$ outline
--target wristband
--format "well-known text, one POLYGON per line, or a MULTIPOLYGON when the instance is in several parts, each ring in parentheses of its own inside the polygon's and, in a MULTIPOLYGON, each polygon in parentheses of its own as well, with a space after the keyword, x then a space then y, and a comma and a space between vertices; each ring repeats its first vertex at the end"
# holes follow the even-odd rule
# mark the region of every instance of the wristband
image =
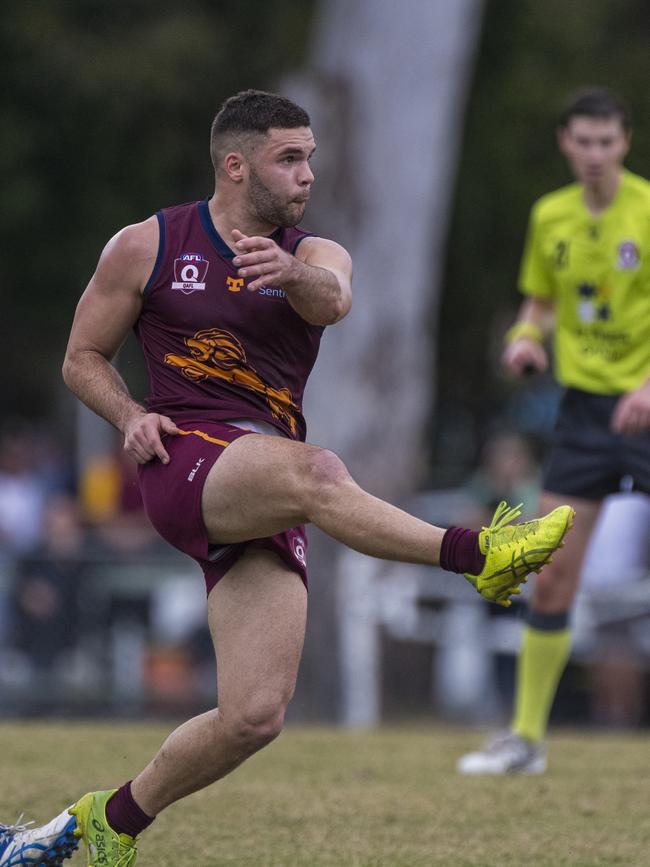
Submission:
POLYGON ((511 345, 518 340, 524 338, 529 339, 541 344, 543 342, 544 336, 540 327, 531 322, 524 321, 517 322, 506 332, 504 340, 507 345, 511 345))

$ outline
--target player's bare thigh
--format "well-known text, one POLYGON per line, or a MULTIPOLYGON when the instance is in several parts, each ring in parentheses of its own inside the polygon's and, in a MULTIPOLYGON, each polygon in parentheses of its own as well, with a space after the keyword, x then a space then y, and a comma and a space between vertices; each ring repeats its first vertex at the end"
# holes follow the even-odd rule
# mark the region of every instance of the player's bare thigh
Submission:
POLYGON ((553 555, 552 560, 535 579, 533 590, 533 603, 536 610, 546 613, 556 613, 566 611, 571 606, 579 581, 581 566, 590 537, 601 507, 602 501, 568 496, 544 491, 540 496, 538 511, 540 515, 546 514, 558 506, 569 503, 576 512, 572 531, 566 535, 564 547, 553 555))
POLYGON ((202 497, 202 513, 210 541, 216 543, 232 543, 270 536, 308 521, 309 499, 318 487, 326 485, 328 481, 347 474, 340 460, 331 453, 318 447, 282 438, 257 434, 251 434, 239 438, 228 446, 210 470, 205 482, 202 497))
POLYGON ((282 714, 293 693, 304 639, 307 605, 307 592, 299 575, 291 570, 272 551, 249 549, 217 584, 208 596, 208 617, 217 656, 219 705, 225 717, 243 717, 253 721, 282 714))

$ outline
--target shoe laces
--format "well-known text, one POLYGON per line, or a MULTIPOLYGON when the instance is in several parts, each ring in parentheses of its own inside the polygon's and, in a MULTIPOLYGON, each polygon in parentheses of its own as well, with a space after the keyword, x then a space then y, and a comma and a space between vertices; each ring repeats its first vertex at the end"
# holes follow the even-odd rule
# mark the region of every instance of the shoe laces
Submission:
POLYGON ((508 506, 507 502, 502 500, 497 507, 489 527, 485 528, 492 537, 493 541, 497 546, 506 542, 516 541, 524 538, 537 529, 539 522, 538 520, 527 521, 513 527, 507 527, 512 521, 521 516, 522 512, 523 503, 519 503, 517 506, 513 507, 508 506), (497 535, 507 528, 511 532, 505 539, 499 539, 497 535))
POLYGON ((24 814, 25 813, 21 813, 16 821, 13 825, 5 825, 0 822, 0 843, 5 839, 20 833, 27 831, 30 826, 35 824, 33 820, 25 824, 21 824, 24 814))
POLYGON ((509 507, 506 501, 502 500, 497 507, 491 522, 487 530, 497 532, 503 529, 504 527, 522 514, 521 510, 524 503, 520 503, 514 507, 509 507))
POLYGON ((134 862, 132 860, 137 852, 137 845, 125 842, 120 834, 119 852, 117 861, 115 863, 116 867, 128 867, 134 862))

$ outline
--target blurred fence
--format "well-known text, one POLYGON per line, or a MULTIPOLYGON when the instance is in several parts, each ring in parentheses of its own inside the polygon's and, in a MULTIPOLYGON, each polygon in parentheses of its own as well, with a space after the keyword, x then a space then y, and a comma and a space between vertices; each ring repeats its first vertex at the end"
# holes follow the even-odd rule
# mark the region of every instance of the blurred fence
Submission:
MULTIPOLYGON (((499 660, 508 656, 512 661, 519 648, 523 623, 518 602, 506 614, 479 600, 471 587, 439 569, 377 562, 348 551, 341 566, 346 572, 339 585, 339 618, 342 647, 342 723, 356 728, 380 724, 388 708, 395 712, 395 696, 386 693, 383 673, 391 646, 414 644, 426 648, 430 662, 430 707, 438 715, 460 721, 495 722, 508 710, 500 704, 499 660)), ((571 664, 584 670, 606 661, 614 650, 620 665, 624 659, 636 669, 650 670, 650 574, 627 575, 624 584, 589 589, 579 594, 573 616, 574 629, 571 664)), ((403 677, 406 681, 412 675, 405 661, 403 677)), ((618 724, 632 723, 637 721, 620 717, 618 724)))
MULTIPOLYGON (((216 666, 207 625, 204 582, 196 564, 168 548, 117 553, 97 547, 97 551, 59 558, 43 555, 0 559, 0 715, 80 715, 139 716, 198 713, 215 704, 216 666)), ((329 611, 311 604, 310 633, 331 638, 308 645, 291 714, 293 720, 326 718, 316 698, 333 684, 334 709, 327 717, 348 726, 368 726, 399 717, 441 718, 465 722, 503 722, 511 704, 514 663, 523 622, 519 603, 507 610, 482 602, 466 581, 437 569, 384 562, 345 550, 335 576, 335 624, 323 630, 329 611), (330 660, 326 683, 322 680, 315 658, 330 660)), ((604 545, 608 533, 624 518, 629 537, 644 543, 650 501, 641 498, 610 510, 592 552, 574 612, 574 640, 571 661, 556 703, 562 721, 622 726, 650 723, 647 700, 650 666, 650 575, 629 555, 634 545, 617 530, 618 546, 604 545)), ((467 505, 462 490, 431 493, 410 504, 414 512, 435 523, 449 525, 467 505)))
MULTIPOLYGON (((406 717, 421 713, 423 692, 431 713, 453 721, 506 724, 511 710, 516 656, 520 645, 525 602, 533 588, 528 584, 509 610, 483 602, 468 583, 439 569, 373 560, 348 550, 342 560, 337 589, 337 617, 340 633, 342 669, 341 721, 347 726, 360 727, 374 725, 388 717, 406 717), (408 682, 420 682, 414 691, 408 682)), ((650 686, 650 532, 650 499, 636 493, 608 498, 586 555, 581 585, 572 614, 573 638, 571 658, 555 703, 555 719, 620 728, 650 723, 650 702, 646 701, 650 686)), ((409 504, 409 510, 438 525, 460 524, 473 503, 464 489, 426 493, 409 504)))
POLYGON ((205 624, 205 591, 200 572, 188 559, 173 554, 159 557, 144 556, 128 559, 105 557, 78 557, 64 564, 76 583, 59 599, 58 592, 64 588, 48 581, 48 575, 61 572, 55 559, 3 559, 0 568, 0 714, 74 713, 132 715, 189 708, 214 701, 215 681, 211 642, 205 624))

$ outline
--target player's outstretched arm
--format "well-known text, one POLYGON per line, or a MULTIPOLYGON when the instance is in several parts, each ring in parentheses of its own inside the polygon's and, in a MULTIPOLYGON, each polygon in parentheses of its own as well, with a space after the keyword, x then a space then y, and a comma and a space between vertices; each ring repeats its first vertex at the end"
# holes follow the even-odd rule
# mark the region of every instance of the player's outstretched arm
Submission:
POLYGON ((270 238, 244 235, 236 230, 232 233, 235 243, 236 256, 233 263, 239 268, 239 275, 247 280, 247 290, 254 291, 266 285, 280 287, 286 292, 290 304, 309 324, 328 325, 337 322, 347 314, 351 306, 351 288, 352 266, 350 257, 346 250, 337 243, 323 238, 307 237, 299 245, 295 256, 282 249, 270 238))
POLYGON ((141 464, 156 455, 165 462, 169 457, 161 442, 161 432, 174 433, 177 427, 166 417, 150 414, 130 396, 126 385, 111 362, 139 315, 142 305, 142 291, 153 269, 158 249, 159 232, 156 218, 125 228, 110 240, 102 253, 95 272, 78 304, 63 365, 63 378, 67 385, 88 407, 111 423, 125 435, 125 449, 141 464))

